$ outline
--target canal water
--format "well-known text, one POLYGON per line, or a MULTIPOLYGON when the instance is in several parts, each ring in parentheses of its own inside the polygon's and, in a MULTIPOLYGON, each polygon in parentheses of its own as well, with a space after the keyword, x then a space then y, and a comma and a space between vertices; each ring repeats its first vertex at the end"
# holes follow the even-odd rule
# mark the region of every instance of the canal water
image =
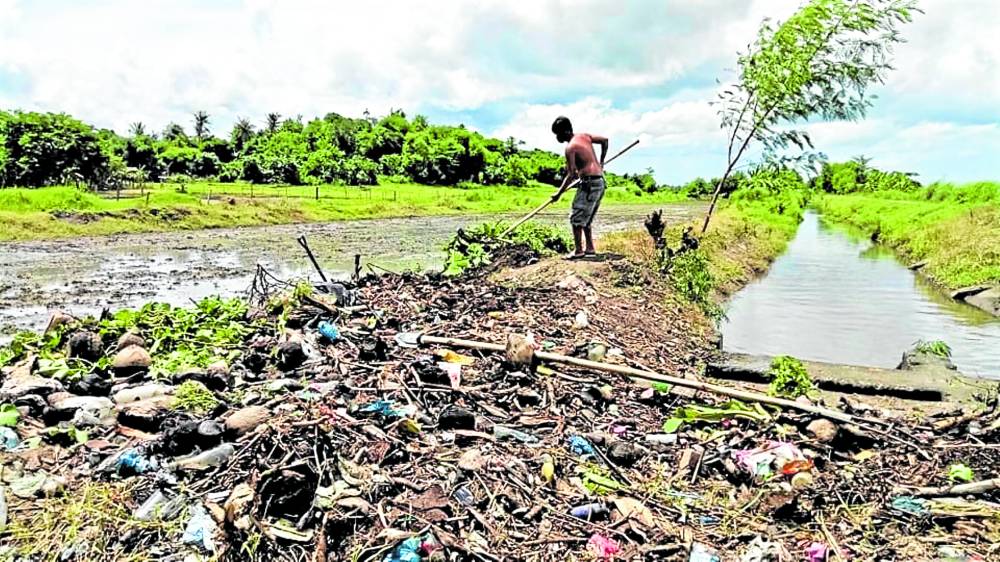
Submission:
POLYGON ((1000 380, 1000 320, 974 307, 952 300, 896 260, 890 252, 866 240, 856 238, 842 228, 826 225, 816 213, 807 211, 797 233, 784 254, 776 260, 767 275, 743 289, 729 303, 722 330, 725 351, 770 355, 791 355, 801 359, 866 366, 893 368, 897 366, 904 351, 919 340, 943 340, 951 346, 954 362, 962 373, 1000 380))

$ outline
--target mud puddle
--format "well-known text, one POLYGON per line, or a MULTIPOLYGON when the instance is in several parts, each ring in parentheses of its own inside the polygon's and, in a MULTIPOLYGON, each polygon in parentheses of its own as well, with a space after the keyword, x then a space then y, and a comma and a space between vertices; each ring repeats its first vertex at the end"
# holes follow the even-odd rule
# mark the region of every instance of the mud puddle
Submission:
MULTIPOLYGON (((495 216, 453 216, 349 221, 324 223, 92 237, 63 240, 0 244, 0 342, 6 342, 14 331, 43 328, 51 309, 62 309, 75 315, 96 314, 103 308, 134 307, 152 300, 181 305, 210 295, 234 296, 248 289, 258 263, 282 278, 315 277, 314 271, 295 238, 304 234, 328 276, 348 276, 353 269, 354 254, 361 254, 363 265, 394 270, 425 270, 439 267, 444 257, 443 246, 458 228, 500 218, 495 216)), ((641 226, 643 217, 655 208, 663 208, 665 217, 675 221, 690 219, 704 211, 704 205, 683 203, 670 205, 609 207, 601 211, 596 227, 599 234, 641 226)), ((555 224, 566 224, 565 210, 540 215, 539 220, 555 224)))

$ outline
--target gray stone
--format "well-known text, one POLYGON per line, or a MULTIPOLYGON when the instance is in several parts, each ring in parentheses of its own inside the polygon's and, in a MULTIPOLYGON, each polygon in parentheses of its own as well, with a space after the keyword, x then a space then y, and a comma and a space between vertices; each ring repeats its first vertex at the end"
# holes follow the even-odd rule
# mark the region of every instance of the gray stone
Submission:
POLYGON ((130 374, 148 369, 151 363, 151 358, 148 352, 144 349, 136 345, 130 345, 117 353, 113 361, 112 366, 116 373, 120 375, 130 374))
POLYGON ((270 412, 265 406, 250 406, 234 411, 225 421, 225 427, 227 431, 238 436, 252 431, 265 421, 270 417, 270 412))
POLYGON ((130 346, 134 345, 145 348, 145 340, 137 334, 133 332, 127 332, 118 339, 116 350, 120 351, 130 346))
POLYGON ((51 394, 48 399, 50 409, 60 414, 65 414, 67 418, 72 418, 75 413, 80 410, 85 410, 100 419, 107 417, 114 409, 114 404, 110 399, 105 397, 85 396, 77 396, 63 392, 51 394))
POLYGON ((63 392, 64 388, 61 382, 57 380, 28 374, 16 370, 13 374, 8 377, 0 388, 0 400, 5 401, 12 401, 27 395, 33 394, 45 397, 54 393, 63 392))
POLYGON ((979 293, 965 298, 965 302, 971 305, 981 309, 995 316, 1000 317, 1000 287, 995 287, 979 293))
POLYGON ((68 341, 69 357, 82 359, 91 362, 97 362, 104 354, 104 346, 99 335, 93 332, 85 331, 80 331, 71 335, 68 341))
POLYGON ((836 438, 838 431, 837 426, 830 421, 822 418, 813 421, 808 424, 806 428, 807 433, 819 442, 828 443, 832 441, 836 438))

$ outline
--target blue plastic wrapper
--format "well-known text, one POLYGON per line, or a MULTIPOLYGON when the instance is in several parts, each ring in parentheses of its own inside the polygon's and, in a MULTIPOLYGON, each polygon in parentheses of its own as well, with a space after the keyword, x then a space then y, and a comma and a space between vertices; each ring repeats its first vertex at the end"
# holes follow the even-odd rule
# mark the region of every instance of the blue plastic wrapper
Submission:
POLYGON ((580 456, 587 455, 596 456, 596 453, 591 443, 586 439, 580 436, 570 436, 568 443, 572 453, 580 456))
POLYGON ((404 417, 406 413, 394 408, 394 402, 390 400, 377 400, 369 404, 360 408, 358 412, 369 413, 377 413, 389 417, 404 417))
POLYGON ((384 558, 384 562, 420 562, 422 558, 419 552, 422 542, 419 537, 411 537, 401 543, 389 554, 384 558))
POLYGON ((322 336, 330 342, 334 342, 340 339, 340 335, 339 330, 336 326, 329 322, 323 321, 318 326, 318 330, 322 336))
POLYGON ((129 470, 137 474, 142 474, 156 467, 147 459, 139 449, 134 448, 130 448, 121 453, 117 459, 115 466, 118 471, 129 470))
POLYGON ((20 441, 16 432, 12 429, 8 427, 0 427, 0 446, 2 446, 4 450, 10 451, 17 447, 20 441))

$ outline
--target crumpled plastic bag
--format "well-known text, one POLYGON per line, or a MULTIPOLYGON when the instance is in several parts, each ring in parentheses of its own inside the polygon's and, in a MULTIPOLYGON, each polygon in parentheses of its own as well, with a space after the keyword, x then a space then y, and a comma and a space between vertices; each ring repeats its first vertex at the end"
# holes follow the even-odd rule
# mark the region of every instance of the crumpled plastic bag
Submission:
POLYGON ((804 456, 796 446, 790 443, 774 441, 769 441, 766 445, 752 449, 733 451, 733 456, 737 464, 755 477, 766 477, 775 473, 774 466, 780 472, 785 465, 793 462, 806 460, 804 456))
POLYGON ((214 553, 216 549, 214 538, 217 526, 214 520, 202 504, 198 503, 191 508, 191 516, 188 522, 182 537, 182 543, 187 544, 194 545, 209 553, 214 553))
POLYGON ((614 540, 597 533, 595 533, 589 538, 587 545, 588 550, 597 556, 597 558, 603 560, 611 558, 621 550, 617 542, 614 540))

